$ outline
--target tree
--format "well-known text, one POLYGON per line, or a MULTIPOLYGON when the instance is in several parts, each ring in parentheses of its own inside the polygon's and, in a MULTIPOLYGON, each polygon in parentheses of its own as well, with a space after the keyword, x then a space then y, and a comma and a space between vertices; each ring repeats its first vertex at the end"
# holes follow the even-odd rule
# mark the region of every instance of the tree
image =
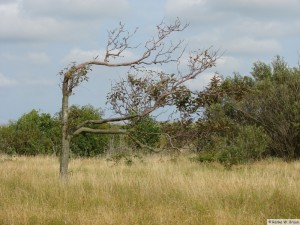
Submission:
POLYGON ((0 136, 1 142, 0 147, 3 152, 10 154, 36 155, 39 154, 55 154, 60 144, 59 138, 60 136, 60 130, 59 121, 54 118, 53 119, 49 113, 41 113, 37 110, 33 110, 21 116, 18 120, 14 122, 10 122, 7 126, 0 128, 0 136))
POLYGON ((296 159, 300 157, 300 83, 300 72, 299 68, 290 68, 284 60, 280 57, 276 56, 270 65, 260 62, 254 63, 253 69, 250 77, 237 75, 231 78, 229 77, 224 80, 219 80, 213 79, 210 84, 204 91, 199 93, 197 101, 199 106, 205 107, 205 112, 200 124, 201 125, 199 135, 204 140, 201 144, 200 149, 217 149, 218 152, 223 148, 222 160, 227 163, 232 160, 236 163, 242 159, 256 159, 266 155, 280 157, 287 159, 296 159), (247 155, 243 151, 248 149, 247 155))
POLYGON ((254 64, 252 75, 255 78, 256 84, 250 94, 246 96, 243 102, 237 107, 249 121, 263 127, 268 134, 272 141, 269 147, 272 155, 282 157, 288 159, 300 158, 300 96, 300 72, 299 68, 290 68, 282 57, 276 56, 270 65, 259 63, 254 64), (262 74, 258 72, 263 71, 262 74))
MULTIPOLYGON (((214 66, 218 57, 217 52, 210 49, 200 50, 191 52, 186 65, 185 69, 181 69, 182 56, 186 48, 182 40, 175 43, 166 41, 176 32, 180 32, 186 29, 187 24, 182 24, 178 18, 173 24, 169 25, 163 22, 156 26, 157 30, 157 34, 143 44, 143 53, 134 60, 119 62, 115 62, 115 59, 120 59, 126 50, 138 48, 142 45, 135 47, 130 45, 131 38, 135 34, 137 30, 131 33, 126 30, 123 24, 120 23, 118 28, 108 32, 108 41, 106 47, 106 52, 102 60, 96 59, 78 64, 75 63, 61 71, 62 81, 62 149, 60 159, 60 175, 63 180, 67 179, 70 147, 70 142, 73 136, 85 132, 103 134, 128 134, 126 130, 112 130, 92 128, 89 126, 97 124, 98 125, 113 122, 129 120, 135 118, 141 118, 148 115, 157 109, 165 106, 172 105, 179 106, 179 102, 175 100, 176 97, 183 96, 189 92, 188 88, 183 84, 187 81, 195 78, 205 70, 214 66), (75 129, 70 129, 69 124, 69 98, 72 94, 74 89, 82 82, 88 80, 88 74, 92 66, 119 67, 128 67, 134 73, 129 73, 127 78, 118 83, 112 88, 112 92, 108 96, 108 101, 112 107, 120 116, 115 118, 96 120, 87 120, 78 125, 75 129), (174 74, 170 74, 149 70, 148 66, 168 64, 173 62, 178 73, 174 74)), ((137 140, 139 144, 144 145, 137 140)))

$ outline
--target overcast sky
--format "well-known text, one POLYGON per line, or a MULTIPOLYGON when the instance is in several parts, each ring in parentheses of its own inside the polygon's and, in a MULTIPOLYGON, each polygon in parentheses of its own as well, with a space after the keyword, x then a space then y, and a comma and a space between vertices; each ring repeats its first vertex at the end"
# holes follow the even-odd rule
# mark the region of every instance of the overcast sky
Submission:
MULTIPOLYGON (((178 17, 191 25, 180 36, 189 44, 189 49, 206 48, 212 46, 225 52, 214 71, 205 73, 194 82, 189 84, 193 88, 202 88, 210 78, 211 72, 215 71, 224 76, 232 75, 235 71, 247 76, 250 72, 253 62, 259 60, 269 63, 274 56, 278 54, 284 57, 290 66, 296 66, 300 49, 300 0, 294 0, 150 0, 0 0, 0 123, 6 123, 10 120, 16 120, 23 114, 35 109, 53 114, 60 110, 61 98, 58 72, 73 61, 82 61, 89 60, 102 53, 106 43, 107 31, 117 27, 119 21, 124 22, 130 31, 139 26, 135 39, 137 44, 152 36, 156 24, 160 23, 162 19, 171 22, 178 17)), ((105 109, 106 94, 109 90, 111 82, 126 73, 125 69, 97 68, 92 74, 89 82, 80 86, 76 91, 76 95, 72 97, 71 103, 82 105, 89 104, 105 109)), ((134 57, 135 52, 127 52, 127 57, 134 57)))

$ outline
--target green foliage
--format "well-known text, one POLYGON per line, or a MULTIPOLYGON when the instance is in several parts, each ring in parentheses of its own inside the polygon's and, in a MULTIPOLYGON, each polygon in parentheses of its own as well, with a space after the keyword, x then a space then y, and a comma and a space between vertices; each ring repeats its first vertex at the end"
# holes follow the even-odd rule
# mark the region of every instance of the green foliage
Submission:
POLYGON ((100 120, 104 113, 101 109, 94 108, 92 105, 79 106, 77 105, 73 105, 69 107, 69 129, 70 131, 74 131, 75 130, 77 125, 87 120, 100 120))
POLYGON ((161 132, 168 135, 163 135, 161 139, 161 143, 164 147, 165 148, 169 148, 170 150, 175 148, 177 152, 179 148, 185 148, 188 146, 193 146, 194 144, 198 139, 198 128, 195 123, 194 123, 190 120, 181 120, 177 121, 161 123, 161 132))
POLYGON ((252 160, 257 160, 261 159, 263 155, 266 151, 269 143, 270 143, 270 139, 261 128, 254 126, 248 126, 250 125, 242 126, 238 125, 238 131, 236 136, 230 137, 220 137, 216 139, 216 145, 220 148, 216 156, 216 159, 227 167, 231 167, 233 165, 239 164, 246 163, 252 160))
POLYGON ((270 65, 260 62, 254 63, 252 74, 253 78, 236 74, 223 80, 212 79, 211 84, 202 92, 198 96, 202 106, 206 109, 197 123, 199 136, 197 148, 200 151, 198 161, 206 161, 217 160, 228 166, 249 161, 259 159, 264 155, 279 157, 286 159, 300 158, 300 72, 299 68, 290 68, 284 60, 277 55, 270 65))
POLYGON ((73 155, 80 156, 88 156, 86 157, 95 156, 101 154, 102 154, 106 151, 108 143, 108 136, 106 135, 99 135, 95 134, 83 133, 73 138, 71 144, 71 150, 73 155))
POLYGON ((236 123, 231 119, 227 116, 223 105, 219 103, 213 104, 207 107, 205 112, 203 118, 197 122, 198 134, 197 150, 199 151, 216 149, 216 143, 215 137, 225 137, 230 134, 232 136, 236 135, 237 131, 236 130, 236 123))
POLYGON ((237 116, 236 114, 232 119, 233 114, 230 108, 226 107, 226 104, 221 104, 217 103, 207 107, 203 120, 198 123, 199 129, 199 134, 201 142, 198 142, 199 153, 195 160, 202 162, 219 161, 227 167, 231 167, 232 165, 249 162, 251 160, 256 160, 262 158, 263 154, 266 152, 270 139, 261 127, 258 127, 254 125, 250 125, 242 124, 235 120, 237 116))
POLYGON ((3 141, 1 141, 1 149, 4 153, 11 154, 15 153, 16 154, 32 155, 43 154, 55 154, 59 148, 60 144, 60 128, 59 121, 52 118, 50 114, 46 113, 40 113, 36 110, 32 110, 32 111, 20 117, 20 119, 15 122, 10 122, 6 127, 1 127, 0 132, 0 136, 3 141))
MULTIPOLYGON (((189 147, 194 149, 199 153, 195 160, 203 162, 218 161, 228 167, 238 164, 260 159, 265 156, 278 157, 286 159, 296 159, 300 157, 300 68, 290 68, 281 57, 276 56, 270 64, 259 62, 254 63, 251 74, 253 76, 242 76, 237 73, 232 77, 222 78, 218 76, 213 77, 209 86, 202 91, 195 93, 189 92, 183 86, 177 94, 165 100, 175 104, 183 119, 175 122, 159 123, 149 116, 132 119, 129 125, 124 126, 132 137, 145 145, 155 147, 165 141, 165 147, 178 149, 189 147), (161 133, 168 134, 161 138, 161 133), (193 120, 194 114, 198 120, 193 120)), ((9 154, 23 154, 27 155, 46 154, 57 154, 61 147, 61 130, 60 113, 53 117, 49 114, 40 112, 33 109, 18 120, 0 128, 0 151, 9 154)), ((129 150, 122 145, 126 142, 130 147, 139 148, 138 144, 125 138, 125 142, 121 142, 118 134, 115 142, 109 144, 109 136, 81 133, 72 137, 71 146, 72 154, 76 156, 95 156, 106 152, 109 147, 118 145, 123 151, 111 159, 116 162, 124 159, 130 164, 131 158, 125 154, 129 150)), ((87 120, 100 120, 104 114, 102 110, 89 106, 71 106, 69 113, 69 135, 76 131, 76 126, 87 120)), ((158 98, 161 94, 156 88, 170 87, 168 85, 174 78, 166 79, 162 73, 158 84, 154 78, 150 83, 129 76, 130 86, 137 88, 142 84, 141 89, 136 89, 142 93, 151 93, 150 100, 145 98, 148 103, 158 98)), ((121 107, 117 103, 122 100, 119 91, 115 89, 116 106, 128 113, 129 109, 121 107)), ((130 108, 135 113, 142 104, 142 99, 131 104, 137 108, 130 108)), ((91 128, 109 129, 112 125, 91 125, 91 128)), ((124 125, 114 125, 118 128, 124 125)))
POLYGON ((135 159, 137 159, 141 162, 143 161, 142 156, 137 154, 133 154, 128 152, 120 152, 115 154, 114 154, 106 159, 108 161, 114 162, 114 164, 119 164, 120 162, 124 162, 126 166, 127 165, 130 166, 135 163, 135 159))
POLYGON ((206 162, 211 162, 216 161, 216 157, 215 152, 211 151, 202 151, 198 153, 197 156, 191 158, 192 161, 195 161, 203 163, 206 162))
POLYGON ((16 147, 14 146, 15 142, 14 143, 15 137, 15 129, 12 125, 12 122, 10 122, 10 125, 2 126, 0 128, 0 151, 1 153, 10 154, 8 155, 16 154, 16 147))
POLYGON ((195 160, 202 162, 206 162, 217 161, 223 164, 224 166, 229 168, 233 165, 245 163, 255 160, 261 159, 266 151, 268 146, 270 142, 270 139, 263 130, 259 127, 248 125, 242 125, 236 124, 231 127, 231 131, 227 133, 215 133, 211 135, 208 142, 198 154, 195 160))
MULTIPOLYGON (((71 150, 73 155, 80 156, 93 156, 101 154, 105 152, 107 148, 109 137, 106 135, 100 135, 88 133, 81 133, 81 134, 74 136, 71 143, 71 150)), ((76 126, 81 123, 87 120, 100 120, 103 115, 103 110, 97 109, 90 105, 79 107, 81 106, 72 105, 69 110, 69 131, 75 130, 76 126)), ((105 129, 109 127, 109 125, 103 125, 99 126, 95 126, 91 128, 98 128, 105 129)))
MULTIPOLYGON (((277 156, 289 159, 300 157, 300 131, 299 127, 300 121, 300 73, 299 69, 293 69, 288 67, 286 62, 281 58, 278 55, 269 66, 260 62, 260 67, 268 67, 270 68, 265 76, 261 75, 260 79, 256 79, 256 84, 249 95, 246 96, 243 101, 235 105, 235 107, 240 109, 244 115, 244 120, 250 123, 260 126, 267 132, 272 141, 269 146, 272 156, 277 156)), ((256 71, 258 70, 257 65, 254 69, 253 75, 257 78, 256 71)))
MULTIPOLYGON (((145 116, 147 117, 133 119, 131 122, 128 126, 128 128, 132 137, 138 140, 142 143, 149 146, 154 147, 155 147, 158 142, 159 144, 160 136, 160 131, 161 133, 160 127, 158 122, 150 116, 145 116)), ((136 147, 140 147, 137 144, 133 142, 132 145, 136 147)))
MULTIPOLYGON (((21 116, 17 121, 8 123, 8 125, 0 127, 0 152, 8 154, 32 155, 43 154, 58 154, 61 148, 61 130, 60 113, 53 117, 47 113, 41 113, 36 110, 32 110, 32 111, 21 116)), ((87 134, 83 133, 74 137, 71 144, 72 154, 76 156, 92 156, 101 154, 106 150, 108 142, 108 137, 104 135, 87 134)), ((76 125, 86 120, 93 119, 100 119, 103 114, 104 113, 100 110, 88 105, 89 106, 70 106, 70 131, 75 129, 76 125)), ((108 127, 108 125, 102 125, 101 128, 104 129, 108 127)))
POLYGON ((272 75, 272 70, 271 66, 259 61, 253 64, 253 66, 251 74, 257 81, 268 80, 270 80, 272 75))

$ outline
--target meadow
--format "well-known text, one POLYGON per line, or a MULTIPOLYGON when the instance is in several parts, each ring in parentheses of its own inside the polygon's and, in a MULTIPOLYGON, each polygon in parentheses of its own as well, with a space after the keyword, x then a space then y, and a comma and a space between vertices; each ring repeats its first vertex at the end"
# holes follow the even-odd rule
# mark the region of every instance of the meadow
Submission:
POLYGON ((300 161, 287 163, 279 160, 268 160, 245 165, 235 166, 229 170, 216 163, 204 164, 193 162, 186 157, 162 156, 156 155, 133 159, 133 163, 108 161, 104 158, 73 159, 70 164, 69 182, 65 184, 60 182, 58 173, 59 163, 57 157, 22 157, 12 158, 5 156, 1 156, 0 161, 0 225, 34 225, 41 224, 63 225, 68 224, 73 225, 112 224, 121 225, 146 224, 153 225, 157 224, 164 225, 205 224, 229 225, 240 224, 247 225, 266 224, 268 218, 300 218, 300 161))

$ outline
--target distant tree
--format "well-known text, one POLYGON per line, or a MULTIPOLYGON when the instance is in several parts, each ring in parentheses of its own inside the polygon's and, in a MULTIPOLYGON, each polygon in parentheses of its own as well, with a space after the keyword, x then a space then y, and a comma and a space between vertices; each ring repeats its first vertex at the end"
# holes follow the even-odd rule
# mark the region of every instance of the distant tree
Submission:
POLYGON ((300 157, 300 76, 300 72, 299 68, 290 68, 282 57, 276 56, 270 65, 262 62, 258 62, 254 63, 251 75, 253 77, 236 75, 225 79, 218 79, 214 78, 206 89, 198 94, 196 101, 199 107, 204 107, 205 111, 199 121, 199 138, 204 141, 199 142, 199 149, 216 149, 220 150, 225 149, 222 154, 223 162, 229 163, 227 157, 236 155, 229 160, 242 161, 242 157, 249 157, 253 159, 259 158, 263 155, 267 155, 281 157, 287 159, 294 159, 300 157), (248 149, 248 153, 239 150, 248 149))
POLYGON ((167 40, 173 33, 183 31, 187 26, 178 19, 172 24, 168 25, 163 22, 156 26, 157 30, 157 34, 142 45, 136 45, 144 50, 135 60, 124 60, 120 63, 113 60, 122 58, 125 51, 136 47, 131 45, 131 39, 137 30, 130 34, 121 23, 117 29, 108 32, 108 40, 106 48, 106 52, 102 60, 96 59, 78 64, 73 64, 60 72, 62 79, 62 148, 60 160, 60 175, 63 180, 67 179, 70 147, 71 139, 76 135, 83 133, 114 134, 129 134, 126 130, 117 129, 110 130, 91 127, 91 125, 98 125, 113 122, 130 120, 131 119, 145 117, 157 109, 167 106, 172 105, 179 107, 178 97, 186 95, 189 91, 184 84, 189 80, 194 79, 205 70, 214 66, 218 57, 218 53, 209 49, 192 51, 187 59, 186 67, 181 70, 183 66, 180 64, 185 48, 182 40, 175 43, 171 41, 167 44, 167 40), (75 129, 70 129, 69 116, 69 98, 72 94, 75 88, 82 82, 88 80, 88 73, 92 66, 119 67, 127 67, 131 69, 127 78, 119 82, 112 88, 112 92, 108 96, 108 102, 112 105, 112 109, 120 115, 120 117, 97 120, 87 120, 78 125, 75 129), (174 68, 178 68, 176 74, 169 74, 162 72, 156 72, 150 69, 148 66, 168 64, 174 62, 174 68))
POLYGON ((299 68, 290 68, 282 57, 276 56, 270 65, 259 62, 254 65, 252 74, 255 79, 255 86, 249 94, 244 99, 240 104, 235 107, 248 121, 256 124, 264 128, 267 133, 271 137, 272 141, 269 147, 272 154, 276 156, 292 159, 300 157, 300 72, 299 68))
MULTIPOLYGON (((30 155, 34 155, 43 154, 41 155, 57 154, 61 148, 61 112, 52 117, 49 113, 42 113, 36 110, 33 110, 23 115, 16 121, 12 121, 5 125, 0 127, 0 152, 8 154, 30 155)), ((92 156, 104 153, 108 144, 108 137, 104 135, 95 136, 87 133, 83 133, 75 136, 72 142, 72 154, 76 156, 92 156)), ((103 111, 92 106, 88 105, 80 107, 81 106, 72 105, 70 107, 69 116, 70 130, 75 129, 77 125, 87 120, 100 120, 103 115, 103 111)), ((106 124, 99 126, 103 129, 108 129, 110 125, 106 124)))
POLYGON ((10 154, 37 155, 38 154, 56 154, 57 151, 60 145, 60 125, 59 121, 54 118, 52 118, 50 114, 46 113, 41 113, 36 110, 32 110, 32 111, 23 115, 15 122, 11 122, 6 126, 0 129, 1 144, 0 145, 3 152, 10 154))

